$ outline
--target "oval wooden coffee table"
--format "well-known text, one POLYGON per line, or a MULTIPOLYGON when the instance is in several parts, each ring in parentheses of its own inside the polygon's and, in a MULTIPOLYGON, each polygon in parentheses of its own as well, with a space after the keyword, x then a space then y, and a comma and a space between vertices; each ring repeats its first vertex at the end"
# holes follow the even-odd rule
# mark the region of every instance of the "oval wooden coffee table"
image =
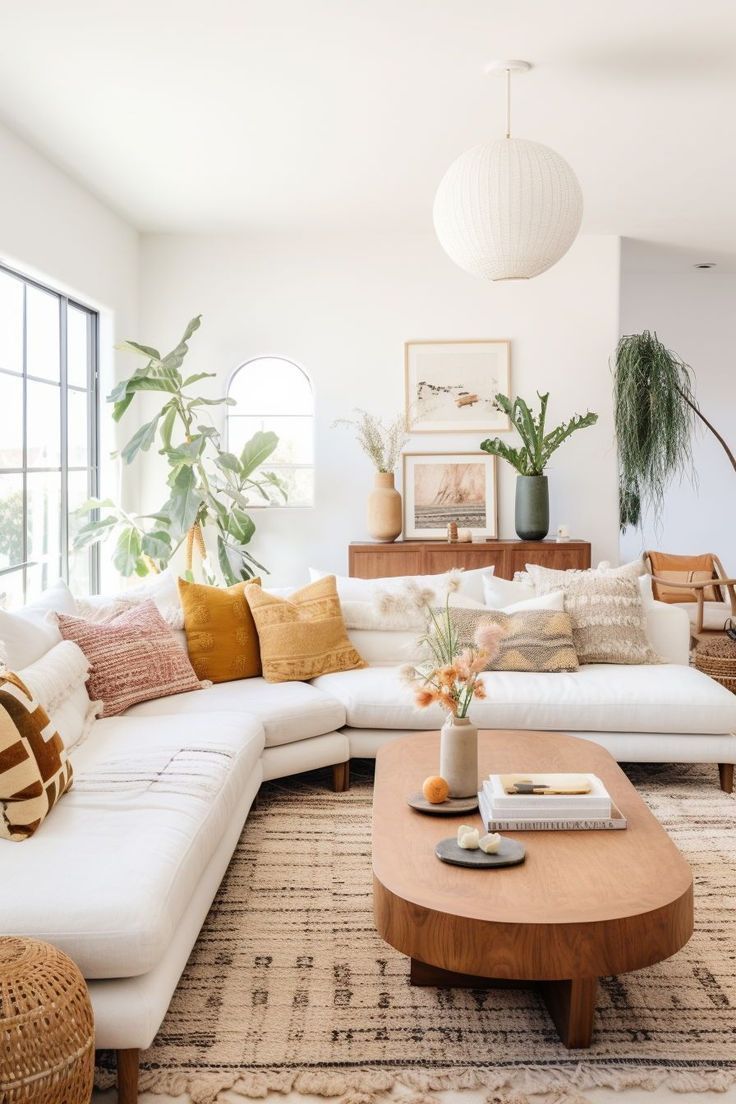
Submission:
POLYGON ((454 833, 461 821, 480 826, 479 813, 438 819, 411 810, 405 800, 428 775, 436 773, 439 759, 439 733, 416 733, 384 745, 377 755, 373 815, 374 916, 380 936, 411 959, 411 982, 416 985, 481 988, 535 983, 540 989, 563 1042, 570 1048, 590 1046, 598 978, 644 968, 675 954, 689 939, 693 929, 692 870, 609 753, 590 741, 556 733, 494 731, 479 734, 479 776, 511 771, 590 772, 597 774, 628 821, 627 830, 504 833, 527 844, 525 863, 497 870, 472 870, 442 864, 434 855, 435 842, 454 833))

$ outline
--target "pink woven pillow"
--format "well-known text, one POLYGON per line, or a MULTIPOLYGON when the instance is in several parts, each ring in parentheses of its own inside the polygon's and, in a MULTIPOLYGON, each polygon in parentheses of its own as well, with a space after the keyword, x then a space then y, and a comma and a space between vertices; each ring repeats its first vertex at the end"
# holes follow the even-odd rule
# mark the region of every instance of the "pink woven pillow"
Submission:
POLYGON ((96 623, 73 616, 58 614, 59 629, 64 638, 75 641, 92 665, 87 685, 91 700, 103 700, 103 717, 120 714, 135 703, 203 688, 204 684, 198 680, 187 655, 166 623, 152 600, 148 600, 103 623, 96 623))

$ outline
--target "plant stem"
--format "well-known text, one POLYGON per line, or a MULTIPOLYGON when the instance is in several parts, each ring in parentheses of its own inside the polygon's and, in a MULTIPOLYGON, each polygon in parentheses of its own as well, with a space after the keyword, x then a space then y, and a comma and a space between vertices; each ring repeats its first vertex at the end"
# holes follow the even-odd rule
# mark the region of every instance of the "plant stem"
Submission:
POLYGON ((697 404, 692 401, 680 388, 677 388, 679 394, 684 401, 700 419, 716 438, 723 448, 735 472, 736 470, 736 458, 724 438, 701 411, 697 404))

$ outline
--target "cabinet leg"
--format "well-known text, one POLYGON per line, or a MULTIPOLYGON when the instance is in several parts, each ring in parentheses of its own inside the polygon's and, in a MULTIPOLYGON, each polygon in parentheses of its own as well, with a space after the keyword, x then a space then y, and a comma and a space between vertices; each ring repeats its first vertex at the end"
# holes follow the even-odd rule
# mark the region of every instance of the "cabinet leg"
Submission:
POLYGON ((124 1049, 116 1051, 117 1061, 117 1074, 118 1104, 137 1104, 138 1098, 139 1058, 139 1049, 124 1049))
POLYGON ((344 792, 350 789, 350 759, 342 763, 332 765, 332 787, 333 791, 339 793, 344 792))
POLYGON ((733 793, 734 785, 734 764, 728 763, 718 763, 720 786, 721 790, 727 793, 733 793))

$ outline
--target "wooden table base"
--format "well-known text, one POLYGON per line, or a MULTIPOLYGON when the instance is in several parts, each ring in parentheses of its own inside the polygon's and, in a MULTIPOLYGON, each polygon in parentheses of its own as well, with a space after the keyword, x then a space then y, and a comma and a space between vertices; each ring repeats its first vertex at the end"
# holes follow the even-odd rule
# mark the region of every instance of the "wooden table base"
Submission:
POLYGON ((495 988, 535 988, 543 998, 563 1044, 570 1049, 587 1048, 591 1045, 598 983, 598 978, 578 978, 565 980, 536 982, 523 980, 496 979, 463 974, 441 969, 412 958, 410 962, 410 980, 412 985, 429 987, 486 989, 495 988))

